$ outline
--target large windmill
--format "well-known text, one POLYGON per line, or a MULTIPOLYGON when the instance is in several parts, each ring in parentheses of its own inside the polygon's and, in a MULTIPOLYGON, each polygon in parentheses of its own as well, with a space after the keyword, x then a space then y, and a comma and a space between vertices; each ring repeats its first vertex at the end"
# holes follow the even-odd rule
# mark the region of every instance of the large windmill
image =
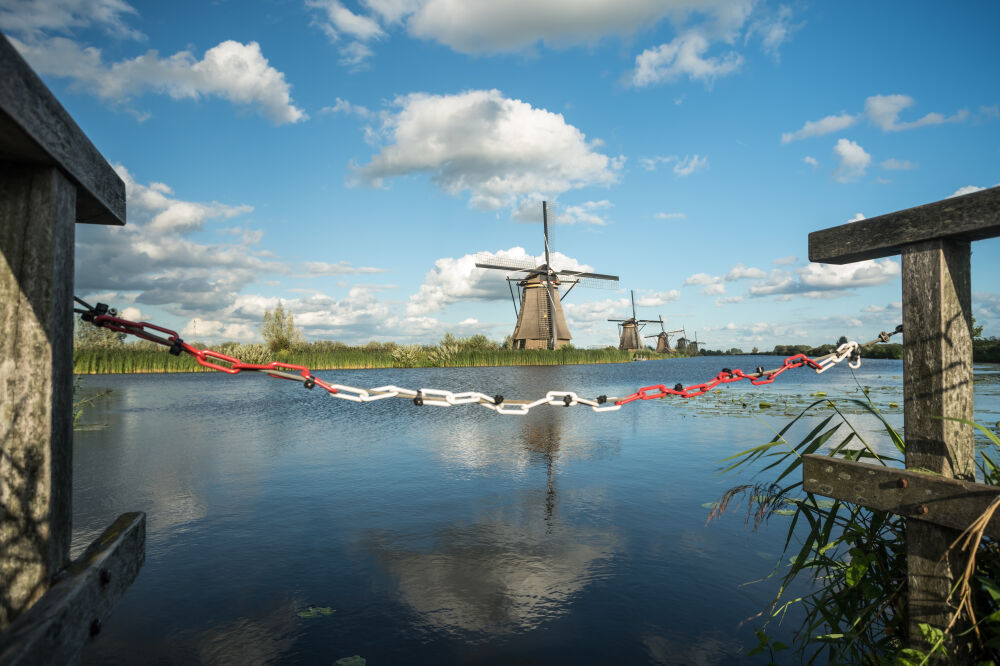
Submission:
POLYGON ((686 332, 683 328, 667 332, 665 329, 665 324, 661 314, 659 317, 659 322, 661 325, 661 333, 652 335, 644 336, 647 338, 657 338, 657 341, 655 351, 658 353, 669 353, 672 351, 670 345, 670 335, 677 333, 683 333, 686 338, 686 332))
POLYGON ((514 349, 556 349, 569 343, 571 338, 560 301, 577 285, 592 287, 616 289, 618 285, 618 276, 570 270, 553 270, 550 261, 550 246, 548 226, 548 203, 542 201, 544 249, 544 264, 536 265, 531 259, 510 259, 481 254, 477 256, 476 267, 493 269, 526 274, 518 277, 506 276, 517 316, 517 323, 511 339, 514 349), (559 297, 559 285, 568 284, 569 288, 559 297), (512 284, 516 283, 519 290, 519 299, 515 299, 512 284))
POLYGON ((619 350, 637 350, 642 348, 641 341, 639 333, 644 326, 649 323, 656 323, 660 320, 637 320, 635 309, 634 291, 630 291, 631 295, 632 309, 632 317, 628 319, 609 319, 608 321, 618 322, 620 337, 619 350))

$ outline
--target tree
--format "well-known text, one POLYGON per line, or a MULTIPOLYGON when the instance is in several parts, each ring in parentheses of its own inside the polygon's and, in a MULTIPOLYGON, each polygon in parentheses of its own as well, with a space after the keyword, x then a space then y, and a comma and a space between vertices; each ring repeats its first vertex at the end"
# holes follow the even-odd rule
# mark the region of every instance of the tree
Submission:
POLYGON ((839 347, 839 346, 847 343, 848 342, 848 338, 847 337, 842 335, 843 336, 840 336, 837 342, 837 346, 839 347))
POLYGON ((74 343, 74 348, 107 348, 118 347, 125 344, 127 333, 114 331, 78 319, 75 324, 74 343))
POLYGON ((280 300, 273 312, 265 309, 261 331, 267 345, 272 352, 289 349, 304 343, 304 338, 300 330, 295 327, 292 313, 285 311, 280 300))

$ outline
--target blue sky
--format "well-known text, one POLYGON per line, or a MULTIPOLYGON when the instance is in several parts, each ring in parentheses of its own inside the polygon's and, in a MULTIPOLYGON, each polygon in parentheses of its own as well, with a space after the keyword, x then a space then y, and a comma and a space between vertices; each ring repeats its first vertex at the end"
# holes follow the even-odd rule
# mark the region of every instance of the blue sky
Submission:
MULTIPOLYGON (((618 330, 606 319, 628 315, 628 289, 635 289, 640 318, 663 318, 716 348, 768 349, 779 343, 830 343, 842 334, 862 342, 901 321, 898 257, 844 267, 808 263, 808 232, 1000 184, 1000 43, 995 34, 1000 5, 916 2, 782 4, 748 0, 504 0, 300 0, 134 3, 117 0, 0 0, 0 29, 16 45, 128 185, 128 224, 123 228, 77 226, 76 292, 205 342, 258 340, 262 312, 282 301, 311 340, 435 342, 446 332, 502 339, 513 330, 514 313, 503 273, 473 268, 476 253, 520 258, 542 254, 541 199, 556 202, 555 265, 620 275, 620 291, 576 289, 562 302, 577 346, 616 344, 618 330)), ((1000 240, 990 239, 973 245, 973 312, 988 334, 1000 334, 1000 240)))

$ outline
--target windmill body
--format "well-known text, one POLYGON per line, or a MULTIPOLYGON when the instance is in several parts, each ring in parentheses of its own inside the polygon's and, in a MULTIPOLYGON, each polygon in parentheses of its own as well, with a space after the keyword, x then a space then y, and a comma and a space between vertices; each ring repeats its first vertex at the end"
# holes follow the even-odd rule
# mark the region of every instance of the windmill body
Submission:
MULTIPOLYGON (((476 267, 487 268, 525 274, 518 277, 507 277, 508 283, 517 285, 521 297, 515 301, 517 321, 512 338, 512 346, 516 349, 557 349, 568 344, 572 338, 566 323, 561 301, 576 285, 592 287, 616 289, 618 277, 572 270, 554 270, 550 263, 550 248, 548 226, 548 205, 543 200, 543 233, 545 245, 545 261, 540 266, 529 260, 498 258, 487 255, 477 256, 476 267), (560 298, 558 289, 561 285, 570 285, 560 298)), ((511 287, 512 300, 514 295, 511 287)))
POLYGON ((632 317, 627 319, 609 319, 608 321, 618 322, 620 335, 619 350, 638 350, 642 348, 640 332, 642 328, 649 323, 657 323, 658 320, 638 320, 635 311, 634 291, 631 292, 632 308, 632 317))
POLYGON ((677 333, 683 333, 686 337, 686 333, 683 328, 667 332, 665 329, 665 323, 661 314, 658 321, 661 325, 661 333, 644 337, 649 338, 655 337, 657 339, 655 351, 658 353, 671 353, 672 351, 670 344, 670 335, 677 333))

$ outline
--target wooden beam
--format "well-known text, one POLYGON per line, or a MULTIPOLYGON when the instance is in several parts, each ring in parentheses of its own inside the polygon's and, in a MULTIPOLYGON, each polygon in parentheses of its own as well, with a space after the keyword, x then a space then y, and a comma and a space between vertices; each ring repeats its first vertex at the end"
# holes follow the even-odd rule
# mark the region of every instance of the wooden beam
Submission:
POLYGON ((125 221, 125 192, 124 183, 37 75, 5 37, 0 33, 0 149, 0 161, 30 165, 59 167, 78 189, 75 216, 75 221, 111 225, 123 225, 125 221))
MULTIPOLYGON (((803 487, 806 492, 833 498, 874 509, 888 512, 960 531, 972 524, 1000 494, 1000 487, 947 478, 934 474, 852 461, 821 455, 804 455, 803 460, 803 487)), ((1000 538, 1000 511, 989 522, 985 533, 994 538, 1000 538)))
POLYGON ((901 254, 903 247, 912 243, 934 239, 950 239, 973 241, 1000 236, 1000 186, 860 221, 809 233, 809 261, 837 264, 843 264, 901 254))
POLYGON ((120 516, 83 554, 61 573, 56 583, 45 596, 0 636, 0 666, 26 666, 30 664, 59 664, 76 663, 88 642, 98 634, 114 607, 137 576, 145 558, 145 513, 127 513, 120 516))
POLYGON ((67 564, 70 544, 72 509, 72 371, 74 230, 75 188, 58 168, 0 166, 0 545, 0 631, 48 590, 52 577, 67 564))

